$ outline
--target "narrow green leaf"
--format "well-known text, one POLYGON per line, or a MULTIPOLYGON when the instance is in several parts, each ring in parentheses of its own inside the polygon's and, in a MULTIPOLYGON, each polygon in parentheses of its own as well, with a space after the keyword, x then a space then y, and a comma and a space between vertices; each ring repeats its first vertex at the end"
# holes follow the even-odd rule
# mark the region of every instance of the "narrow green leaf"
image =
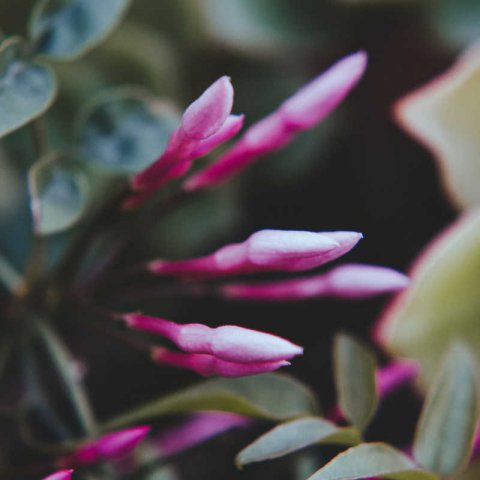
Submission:
POLYGON ((44 112, 52 103, 56 93, 56 80, 51 69, 39 63, 27 60, 22 54, 22 46, 20 38, 8 38, 0 46, 0 137, 1 137, 19 128, 44 112))
POLYGON ((329 444, 354 445, 361 442, 361 438, 359 433, 354 427, 339 427, 329 421, 316 417, 305 417, 278 426, 261 436, 241 451, 236 458, 236 464, 240 468, 247 464, 281 457, 304 448, 310 445, 322 443, 329 444))
POLYGON ((344 334, 340 334, 336 337, 334 345, 334 371, 339 405, 342 412, 350 421, 362 431, 367 427, 375 412, 378 402, 375 376, 376 360, 371 350, 358 340, 344 334))
POLYGON ((29 33, 31 40, 35 43, 37 52, 64 60, 72 59, 88 51, 99 43, 117 26, 129 5, 130 0, 39 0, 30 18, 29 33))
POLYGON ((308 480, 354 480, 372 477, 377 477, 394 480, 434 480, 439 477, 418 467, 405 455, 401 452, 386 444, 380 443, 366 443, 361 445, 353 447, 338 455, 326 465, 311 476, 308 480))
POLYGON ((307 415, 318 413, 319 407, 314 397, 305 385, 285 375, 279 374, 264 374, 255 376, 236 379, 218 379, 207 381, 173 394, 167 395, 124 414, 108 422, 102 429, 107 430, 117 429, 129 425, 146 421, 160 416, 176 414, 202 410, 215 410, 232 412, 250 416, 279 421, 307 415))
POLYGON ((463 344, 455 343, 448 352, 444 361, 428 393, 417 428, 414 444, 414 456, 425 467, 442 475, 450 475, 463 467, 469 459, 475 428, 478 418, 478 400, 476 363, 470 350, 463 344))
POLYGON ((86 207, 88 194, 88 181, 84 173, 64 155, 55 152, 44 157, 32 166, 29 172, 29 188, 31 199, 31 208, 34 225, 34 230, 37 235, 47 235, 60 232, 74 225, 82 215, 86 207))
POLYGON ((78 146, 81 157, 90 163, 103 169, 127 174, 135 173, 144 169, 160 156, 166 148, 170 135, 179 123, 179 116, 171 106, 158 100, 141 89, 135 88, 118 88, 95 98, 83 109, 77 123, 78 146))

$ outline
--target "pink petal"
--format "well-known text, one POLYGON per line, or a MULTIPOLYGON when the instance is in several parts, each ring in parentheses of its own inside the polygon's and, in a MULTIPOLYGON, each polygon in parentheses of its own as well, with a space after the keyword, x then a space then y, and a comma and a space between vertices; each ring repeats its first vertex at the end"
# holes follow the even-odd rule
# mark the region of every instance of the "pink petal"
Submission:
POLYGON ((170 429, 153 439, 152 443, 160 456, 170 456, 184 451, 192 447, 202 443, 231 429, 245 426, 250 424, 251 422, 247 417, 232 413, 211 411, 193 415, 181 424, 170 429))
POLYGON ((73 471, 72 469, 68 469, 66 470, 61 470, 54 473, 44 478, 43 480, 70 480, 72 475, 73 471))
POLYGON ((220 294, 231 299, 274 301, 292 301, 320 297, 327 297, 353 299, 364 299, 404 289, 409 285, 409 279, 403 274, 388 268, 368 265, 354 264, 349 264, 335 268, 324 274, 297 279, 264 283, 239 283, 227 285, 219 288, 220 294))
POLYGON ((273 371, 290 364, 288 361, 281 360, 281 361, 258 363, 236 363, 223 360, 211 355, 201 354, 187 354, 168 351, 167 349, 155 347, 152 350, 152 358, 156 363, 191 370, 203 376, 211 376, 216 375, 226 377, 240 377, 258 374, 273 371))

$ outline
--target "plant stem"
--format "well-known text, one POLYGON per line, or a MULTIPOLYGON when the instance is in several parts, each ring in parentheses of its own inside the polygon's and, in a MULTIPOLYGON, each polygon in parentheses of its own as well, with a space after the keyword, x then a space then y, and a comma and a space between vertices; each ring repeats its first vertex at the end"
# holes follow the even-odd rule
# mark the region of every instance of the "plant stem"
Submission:
POLYGON ((33 148, 35 155, 39 158, 46 154, 48 150, 48 142, 47 127, 45 122, 43 118, 39 117, 30 123, 30 130, 33 148))
POLYGON ((63 384, 65 391, 69 397, 70 402, 74 409, 85 433, 89 435, 94 433, 96 429, 96 424, 87 395, 80 381, 74 373, 72 368, 74 361, 66 346, 57 335, 50 325, 43 321, 38 321, 37 326, 40 335, 63 384))

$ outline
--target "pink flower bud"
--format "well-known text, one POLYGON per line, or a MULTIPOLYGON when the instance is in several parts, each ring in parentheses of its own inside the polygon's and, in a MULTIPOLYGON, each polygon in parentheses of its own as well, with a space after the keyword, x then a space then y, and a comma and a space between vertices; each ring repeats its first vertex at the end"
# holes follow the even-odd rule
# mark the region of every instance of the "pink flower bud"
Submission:
POLYGON ((292 301, 311 298, 322 297, 353 299, 364 299, 401 290, 409 285, 409 278, 401 273, 389 268, 369 265, 355 264, 347 264, 335 268, 324 274, 297 279, 264 283, 237 283, 219 287, 219 294, 231 299, 274 301, 292 301))
POLYGON ((73 472, 72 468, 67 470, 61 470, 54 473, 44 478, 43 480, 70 480, 73 472))
POLYGON ((247 363, 237 363, 223 360, 212 355, 202 354, 187 354, 170 351, 164 348, 154 347, 151 352, 152 358, 156 363, 169 366, 191 370, 203 376, 241 377, 274 371, 284 366, 291 365, 288 361, 282 360, 269 362, 247 363))
POLYGON ((104 435, 79 447, 74 453, 60 460, 61 465, 73 464, 74 465, 88 465, 103 461, 116 460, 131 453, 135 448, 148 434, 150 430, 150 426, 138 426, 104 435))
POLYGON ((367 56, 363 51, 342 59, 287 100, 275 111, 264 119, 251 126, 236 144, 215 162, 194 175, 184 183, 184 189, 189 191, 214 186, 230 178, 264 155, 283 147, 293 139, 298 132, 308 129, 314 126, 329 114, 345 97, 358 82, 365 71, 367 60, 367 56))
POLYGON ((213 84, 194 102, 188 107, 183 116, 181 126, 176 129, 171 136, 166 150, 154 163, 131 179, 130 184, 133 190, 150 192, 141 196, 135 195, 135 200, 127 199, 125 208, 132 208, 143 201, 153 192, 165 183, 186 173, 190 167, 193 159, 209 152, 208 148, 214 148, 237 132, 242 122, 238 117, 230 119, 224 129, 221 129, 229 117, 233 102, 233 90, 229 77, 222 77, 213 84), (209 142, 206 141, 213 136, 209 142))
POLYGON ((301 271, 315 268, 339 257, 351 249, 363 236, 358 232, 322 232, 267 230, 263 230, 253 234, 244 242, 225 246, 210 255, 193 259, 176 261, 156 260, 149 263, 148 267, 151 272, 157 275, 203 278, 219 277, 269 271, 301 271))
POLYGON ((250 419, 244 416, 227 412, 208 411, 193 415, 182 423, 154 438, 151 443, 160 457, 170 456, 179 453, 204 442, 229 430, 235 428, 247 426, 251 423, 250 419))
POLYGON ((179 325, 164 319, 135 314, 128 314, 123 316, 124 321, 132 328, 164 336, 169 339, 185 352, 212 355, 228 362, 245 363, 273 362, 281 360, 287 360, 304 352, 302 348, 280 337, 266 333, 236 326, 229 325, 213 328, 200 324, 193 324, 179 325))
POLYGON ((413 380, 418 375, 420 366, 419 366, 418 362, 410 360, 397 360, 399 361, 394 361, 378 369, 376 375, 377 386, 380 397, 383 398, 389 395, 405 384, 413 380))
POLYGON ((234 91, 229 77, 223 76, 215 82, 194 102, 188 107, 183 116, 182 121, 182 128, 188 138, 198 140, 202 140, 207 138, 216 133, 223 125, 230 113, 233 105, 233 101, 234 91))

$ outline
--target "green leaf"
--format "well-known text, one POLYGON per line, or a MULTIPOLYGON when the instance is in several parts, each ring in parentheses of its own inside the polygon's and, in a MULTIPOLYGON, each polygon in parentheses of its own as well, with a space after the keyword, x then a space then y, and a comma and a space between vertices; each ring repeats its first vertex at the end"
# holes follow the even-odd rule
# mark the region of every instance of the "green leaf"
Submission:
POLYGON ((52 103, 56 93, 56 83, 54 75, 51 69, 39 63, 30 61, 24 58, 21 51, 22 47, 20 39, 16 38, 8 38, 0 46, 0 138, 24 125, 44 112, 52 103))
POLYGON ((339 405, 342 412, 348 419, 362 431, 367 427, 375 412, 378 402, 375 375, 376 362, 373 353, 361 342, 345 334, 341 334, 336 337, 334 345, 334 371, 339 405))
POLYGON ((179 117, 175 111, 170 105, 161 102, 140 89, 128 88, 111 90, 108 94, 99 96, 87 105, 81 114, 77 125, 78 137, 78 146, 81 157, 95 165, 107 170, 125 173, 135 173, 144 169, 161 155, 165 149, 171 134, 179 122, 179 117))
POLYGON ((204 382, 197 385, 163 397, 139 407, 110 421, 104 426, 105 430, 117 429, 127 425, 139 423, 161 416, 205 410, 215 410, 232 412, 249 416, 280 421, 318 413, 319 407, 314 397, 305 385, 285 375, 277 374, 265 374, 236 379, 217 379, 204 382))
POLYGON ((33 11, 29 26, 29 34, 31 39, 35 44, 37 52, 65 60, 72 59, 84 53, 97 45, 117 26, 129 5, 130 0, 40 0, 33 11))
POLYGON ((324 419, 315 417, 306 417, 289 422, 278 426, 266 433, 242 450, 236 457, 236 463, 239 468, 250 463, 277 458, 299 450, 313 444, 331 444, 354 445, 361 442, 361 438, 359 433, 355 428, 349 427, 342 428, 324 419))
POLYGON ((439 235, 425 250, 417 260, 411 273, 412 283, 409 289, 395 299, 391 305, 387 306, 376 332, 378 341, 393 354, 418 360, 421 364, 421 378, 423 385, 430 384, 439 363, 453 338, 462 340, 471 347, 472 352, 480 359, 480 324, 479 320, 480 300, 480 211, 476 210, 466 215, 439 235))
POLYGON ((428 393, 417 428, 414 444, 414 456, 423 466, 444 476, 449 475, 457 471, 465 465, 469 458, 478 416, 477 376, 475 360, 466 345, 455 343, 449 351, 428 393))
POLYGON ((29 188, 31 199, 31 208, 34 225, 34 230, 37 235, 47 235, 60 232, 74 225, 81 217, 86 207, 88 188, 87 178, 81 170, 64 155, 59 153, 53 153, 44 157, 32 166, 29 172, 29 188))
POLYGON ((390 446, 382 443, 367 443, 353 447, 342 453, 337 456, 321 469, 311 476, 308 480, 354 480, 372 477, 377 477, 395 480, 433 480, 439 477, 418 467, 405 455, 401 452, 390 446))

